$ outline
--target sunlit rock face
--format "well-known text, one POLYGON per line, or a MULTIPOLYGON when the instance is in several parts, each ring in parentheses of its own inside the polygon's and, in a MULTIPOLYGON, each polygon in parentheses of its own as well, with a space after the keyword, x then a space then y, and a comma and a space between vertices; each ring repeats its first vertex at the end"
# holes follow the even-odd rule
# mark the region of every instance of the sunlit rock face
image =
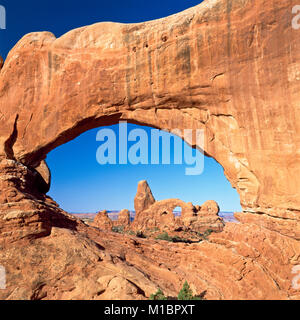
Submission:
MULTIPOLYGON (((299 31, 291 29, 292 13, 291 3, 287 0, 260 1, 248 0, 235 1, 207 0, 198 6, 164 19, 137 24, 102 23, 74 30, 57 39, 53 34, 46 32, 29 34, 22 38, 10 52, 0 72, 0 180, 1 186, 0 241, 3 248, 0 252, 0 264, 8 266, 8 289, 0 292, 2 298, 101 298, 106 289, 110 292, 100 274, 115 275, 121 267, 125 278, 119 281, 124 285, 117 288, 115 292, 131 292, 126 298, 144 298, 161 283, 161 287, 171 294, 177 290, 183 278, 193 283, 195 291, 207 291, 207 298, 233 298, 258 299, 277 298, 299 298, 299 291, 293 283, 295 266, 300 265, 300 165, 299 78, 300 52, 299 31), (116 124, 120 119, 168 130, 175 129, 205 129, 205 153, 214 158, 223 166, 225 175, 240 195, 243 212, 235 215, 242 223, 226 225, 224 231, 197 246, 175 249, 171 260, 168 251, 173 249, 150 242, 143 248, 144 260, 139 258, 144 242, 136 249, 127 238, 114 235, 113 241, 107 241, 112 235, 84 226, 67 215, 45 194, 50 182, 47 170, 42 163, 48 152, 88 130, 99 126, 116 124), (16 268, 22 268, 33 256, 57 262, 57 266, 48 273, 49 265, 37 262, 26 277, 19 271, 17 280, 14 276, 16 268), (38 273, 43 275, 42 286, 30 284, 38 273), (79 290, 88 287, 89 280, 93 285, 92 290, 79 290), (79 256, 80 249, 85 248, 85 256, 79 256), (160 272, 159 266, 166 266, 166 272, 160 272), (68 248, 61 247, 63 240, 68 244, 68 248), (88 269, 85 263, 88 255, 90 263, 88 269), (18 251, 23 242, 26 250, 18 251), (79 276, 81 271, 91 277, 79 276), (127 282, 137 284, 133 289, 127 282), (17 259, 21 251, 23 260, 17 259), (109 267, 103 266, 106 258, 109 267)), ((195 141, 186 141, 196 148, 195 141)))
POLYGON ((106 210, 99 212, 95 217, 93 221, 93 225, 102 229, 102 230, 106 230, 111 231, 113 226, 113 222, 112 221, 108 216, 108 214, 106 210))
POLYGON ((197 232, 204 232, 208 230, 217 231, 222 231, 224 224, 223 219, 218 215, 220 210, 218 204, 214 201, 211 200, 206 202, 201 206, 195 206, 191 203, 187 203, 179 199, 167 199, 159 201, 155 201, 147 181, 139 181, 137 192, 134 200, 136 216, 131 227, 132 230, 141 231, 145 231, 153 229, 157 229, 163 231, 189 230, 197 232), (180 207, 182 211, 180 216, 175 217, 174 210, 176 207, 180 207))

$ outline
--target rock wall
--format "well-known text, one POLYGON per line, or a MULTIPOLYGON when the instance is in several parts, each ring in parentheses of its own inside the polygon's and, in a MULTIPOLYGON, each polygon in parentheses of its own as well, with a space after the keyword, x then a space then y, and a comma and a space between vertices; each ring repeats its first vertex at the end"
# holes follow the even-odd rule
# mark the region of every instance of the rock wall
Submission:
MULTIPOLYGON (((234 298, 282 298, 299 299, 299 292, 292 285, 293 267, 300 264, 300 163, 299 80, 300 52, 299 31, 291 29, 293 2, 286 0, 254 1, 206 0, 199 5, 183 12, 163 19, 137 24, 101 23, 71 31, 59 38, 48 32, 32 33, 23 37, 10 52, 0 72, 0 157, 1 163, 0 244, 5 250, 0 251, 0 263, 8 265, 8 279, 11 285, 0 295, 5 298, 52 298, 96 298, 109 291, 100 279, 93 292, 77 291, 79 287, 86 288, 88 280, 94 284, 99 277, 99 257, 93 255, 100 245, 111 253, 107 259, 113 261, 121 257, 118 263, 109 262, 111 277, 122 268, 127 275, 122 281, 124 287, 118 288, 120 295, 128 283, 135 285, 129 297, 146 296, 156 287, 153 283, 165 280, 164 289, 172 292, 171 281, 177 286, 186 278, 195 283, 195 290, 208 289, 208 297, 221 299, 234 298), (236 225, 228 224, 224 230, 199 246, 185 247, 179 253, 172 247, 156 249, 158 244, 139 245, 135 252, 125 249, 136 245, 116 237, 117 246, 104 240, 112 235, 84 228, 65 213, 45 194, 50 182, 50 177, 42 163, 50 151, 87 130, 100 126, 116 124, 120 119, 166 130, 177 129, 204 129, 206 134, 204 152, 215 159, 223 166, 225 175, 239 194, 243 211, 236 216, 242 223, 236 225), (40 286, 32 286, 23 274, 16 282, 16 268, 23 269, 22 262, 11 258, 21 254, 20 247, 12 245, 17 241, 31 241, 22 247, 24 260, 55 258, 61 269, 51 269, 52 275, 47 274, 48 265, 37 262, 35 268, 30 270, 30 277, 43 271, 44 279, 40 286), (91 265, 95 269, 94 278, 78 277, 79 272, 71 273, 67 266, 74 266, 74 260, 80 272, 89 274, 91 265), (98 244, 78 245, 82 232, 98 244), (89 268, 85 265, 86 258, 76 254, 80 246, 92 260, 89 268), (151 281, 137 273, 141 270, 150 277, 156 275, 151 281), (57 255, 54 248, 65 254, 67 264, 62 261, 64 255, 57 255), (69 247, 60 246, 66 237, 69 247), (141 258, 140 252, 149 256, 141 258), (174 257, 168 253, 174 250, 174 257)), ((197 147, 195 141, 187 140, 190 145, 197 147)))

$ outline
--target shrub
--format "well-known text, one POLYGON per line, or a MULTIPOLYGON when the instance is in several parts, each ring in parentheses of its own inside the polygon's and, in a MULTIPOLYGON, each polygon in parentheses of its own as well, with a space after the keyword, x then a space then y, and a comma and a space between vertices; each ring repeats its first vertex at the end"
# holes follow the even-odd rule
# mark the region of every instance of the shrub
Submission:
POLYGON ((161 289, 159 288, 157 292, 155 294, 151 294, 150 299, 151 300, 167 300, 167 296, 166 298, 165 296, 161 289))
POLYGON ((149 300, 204 300, 204 296, 206 293, 206 291, 205 291, 198 296, 193 296, 192 290, 191 289, 187 281, 185 281, 185 282, 182 289, 180 291, 177 298, 175 297, 166 297, 161 289, 159 287, 158 291, 150 296, 149 300))
POLYGON ((193 296, 193 294, 191 289, 187 281, 185 281, 185 282, 182 289, 180 291, 178 295, 178 300, 202 300, 202 298, 201 297, 193 296))
POLYGON ((123 234, 124 232, 124 226, 115 226, 113 227, 112 228, 112 232, 119 233, 123 234))
POLYGON ((178 236, 172 238, 172 242, 176 243, 180 242, 181 243, 191 243, 191 241, 187 239, 182 238, 178 236))
POLYGON ((210 229, 207 229, 204 233, 203 235, 205 239, 214 231, 210 229))
POLYGON ((158 240, 163 240, 172 242, 173 239, 169 236, 167 232, 166 231, 164 232, 163 233, 158 235, 155 239, 158 240))

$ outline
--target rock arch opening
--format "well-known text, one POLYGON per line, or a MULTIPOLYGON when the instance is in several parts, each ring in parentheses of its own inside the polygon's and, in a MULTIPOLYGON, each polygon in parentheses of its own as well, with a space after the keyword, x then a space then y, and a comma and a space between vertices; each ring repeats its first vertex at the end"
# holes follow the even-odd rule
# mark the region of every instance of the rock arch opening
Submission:
MULTIPOLYGON (((213 159, 205 156, 205 161, 203 174, 196 176, 185 175, 187 163, 175 164, 176 154, 175 142, 178 141, 192 150, 181 138, 166 132, 162 132, 161 143, 158 156, 160 164, 152 164, 151 144, 149 141, 147 155, 149 163, 137 165, 129 162, 125 165, 118 162, 101 165, 97 161, 97 150, 107 142, 107 138, 100 142, 95 140, 100 131, 109 130, 117 135, 113 144, 116 148, 116 159, 119 160, 120 145, 120 124, 113 124, 109 126, 102 126, 89 130, 68 142, 56 148, 49 153, 46 160, 51 170, 52 180, 49 195, 61 205, 63 209, 69 212, 86 214, 98 212, 102 210, 114 211, 110 215, 116 214, 124 208, 134 211, 133 202, 138 182, 142 180, 147 180, 158 199, 165 199, 178 198, 188 202, 192 202, 199 206, 207 200, 213 199, 220 203, 221 211, 240 211, 239 197, 224 175, 222 167, 213 159), (165 137, 170 137, 170 164, 162 164, 163 158, 162 142, 165 137)), ((128 137, 133 130, 143 130, 150 140, 152 127, 138 125, 134 123, 128 123, 128 137)), ((137 143, 138 139, 134 141, 127 141, 128 150, 137 143)), ((180 214, 182 209, 180 208, 176 214, 180 214)), ((197 149, 193 153, 200 153, 197 149)), ((169 212, 173 213, 175 207, 169 212)), ((182 148, 182 155, 185 149, 182 148)), ((107 149, 105 155, 107 156, 107 149)))
POLYGON ((178 206, 173 209, 173 213, 175 217, 180 217, 182 213, 182 208, 179 206, 178 206))

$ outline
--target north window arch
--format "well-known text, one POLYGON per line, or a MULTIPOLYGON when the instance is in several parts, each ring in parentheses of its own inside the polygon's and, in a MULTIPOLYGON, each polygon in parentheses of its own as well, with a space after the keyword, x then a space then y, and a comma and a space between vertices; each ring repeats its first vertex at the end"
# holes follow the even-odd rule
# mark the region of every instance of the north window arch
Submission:
MULTIPOLYGON (((133 211, 133 202, 138 181, 146 179, 150 182, 157 199, 177 198, 200 205, 207 200, 212 199, 220 203, 221 211, 241 211, 239 196, 235 189, 234 190, 224 175, 223 168, 212 158, 205 156, 205 166, 203 174, 194 177, 185 175, 186 164, 178 165, 173 164, 167 165, 135 165, 131 164, 123 165, 118 164, 101 166, 96 160, 96 153, 100 143, 96 141, 97 132, 103 129, 110 129, 117 132, 119 124, 99 127, 88 130, 67 143, 61 145, 49 153, 46 159, 51 171, 52 181, 49 195, 60 204, 63 209, 72 213, 90 213, 105 210, 117 211, 126 208, 133 211)), ((134 123, 128 123, 129 130, 136 129, 142 129, 149 133, 155 127, 144 126, 134 123)), ((178 137, 172 135, 171 139, 183 141, 178 137)), ((165 131, 164 135, 171 135, 165 131)), ((194 153, 199 151, 194 149, 194 153)))

